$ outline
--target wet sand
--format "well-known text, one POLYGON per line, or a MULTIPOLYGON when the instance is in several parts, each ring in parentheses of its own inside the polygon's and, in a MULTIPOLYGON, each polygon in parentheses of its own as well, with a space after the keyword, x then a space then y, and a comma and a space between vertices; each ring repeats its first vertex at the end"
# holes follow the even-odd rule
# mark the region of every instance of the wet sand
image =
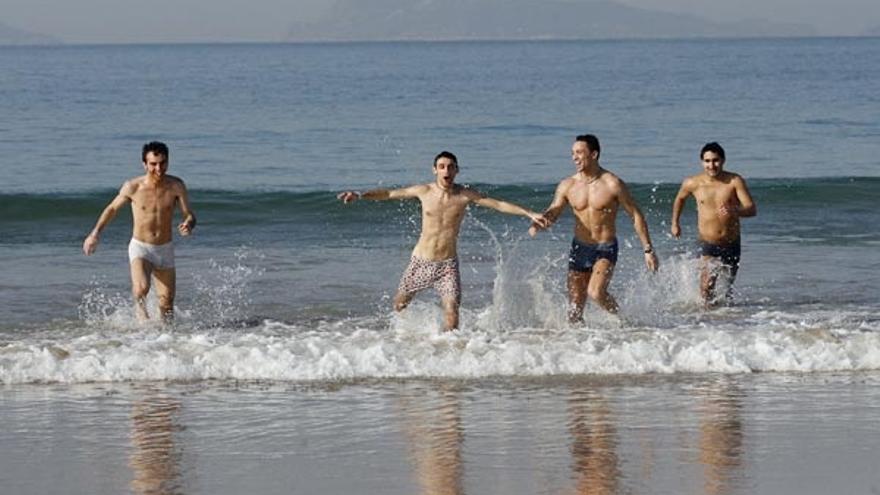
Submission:
POLYGON ((4 493, 25 494, 49 493, 360 494, 664 494, 782 494, 877 493, 880 489, 880 373, 810 374, 769 374, 582 377, 531 380, 487 379, 476 381, 420 380, 343 383, 242 383, 220 382, 5 386, 0 389, 0 483, 4 493))

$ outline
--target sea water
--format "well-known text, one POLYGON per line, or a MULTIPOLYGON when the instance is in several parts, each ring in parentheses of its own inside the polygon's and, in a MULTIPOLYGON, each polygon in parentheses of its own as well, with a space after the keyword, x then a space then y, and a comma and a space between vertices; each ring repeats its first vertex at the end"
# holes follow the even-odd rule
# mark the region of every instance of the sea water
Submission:
MULTIPOLYGON (((212 405, 182 398, 191 390, 226 390, 223 401, 273 400, 273 393, 251 395, 250 382, 297 389, 296 408, 328 396, 328 411, 354 404, 385 415, 385 393, 398 397, 397 383, 460 384, 473 394, 460 407, 470 415, 486 415, 494 398, 510 397, 511 408, 523 408, 540 389, 522 380, 550 381, 548 401, 568 401, 557 380, 574 380, 577 395, 619 381, 628 404, 651 396, 656 383, 671 383, 673 409, 689 402, 689 382, 715 383, 719 373, 758 398, 807 391, 802 407, 816 411, 875 381, 880 362, 880 221, 875 206, 880 177, 880 107, 873 83, 880 75, 880 39, 770 40, 12 47, 0 49, 0 362, 6 418, 43 406, 67 415, 70 400, 99 408, 103 384, 126 399, 80 425, 86 432, 122 418, 142 400, 121 383, 155 384, 160 396, 200 414, 212 405), (336 191, 430 182, 432 156, 445 148, 459 155, 459 182, 539 211, 550 202, 557 181, 573 172, 569 151, 574 135, 596 133, 602 142, 601 164, 626 181, 646 216, 661 267, 649 275, 629 217, 619 213, 621 252, 611 287, 623 310, 615 318, 589 305, 584 326, 565 323, 565 277, 572 224, 570 212, 551 230, 529 239, 527 220, 473 207, 465 219, 459 244, 464 290, 461 330, 444 335, 435 293, 427 290, 401 315, 391 312, 391 298, 419 233, 419 214, 416 202, 339 204, 336 191), (140 145, 156 138, 171 145, 170 173, 185 179, 199 224, 193 237, 177 240, 178 293, 175 325, 137 324, 131 308, 126 252, 131 216, 123 212, 106 230, 94 257, 82 256, 81 242, 123 181, 140 173, 140 145), (716 139, 727 149, 727 168, 746 177, 759 214, 743 221, 743 259, 731 305, 709 312, 699 305, 693 203, 685 211, 681 241, 668 236, 672 200, 683 177, 699 173, 698 149, 716 139), (807 377, 791 388, 791 375, 807 377)), ((751 419, 748 435, 789 432, 761 411, 767 402, 744 400, 739 410, 751 419)), ((746 471, 751 493, 803 485, 746 471)), ((673 472, 702 465, 698 457, 680 461, 655 480, 670 491, 683 490, 673 472)), ((96 451, 60 430, 50 430, 41 442, 96 451)), ((489 418, 489 432, 468 421, 452 430, 492 436, 504 430, 504 421, 489 418)), ((847 402, 847 413, 879 418, 867 395, 847 402)), ((565 420, 531 411, 525 417, 566 431, 565 420)), ((842 421, 815 442, 854 437, 842 421)), ((7 429, 2 443, 34 440, 22 429, 7 429)), ((354 419, 328 434, 338 439, 364 426, 354 419)), ((545 455, 524 440, 513 443, 534 460, 545 455)), ((875 486, 876 474, 857 470, 858 486, 875 486)), ((45 491, 6 471, 24 493, 45 491)), ((546 466, 530 472, 557 481, 562 474, 546 466)), ((226 408, 225 421, 237 423, 245 413, 226 408)), ((640 421, 621 421, 619 431, 637 431, 640 421)), ((380 449, 395 440, 360 438, 380 449)), ((759 448, 744 456, 758 463, 767 453, 759 448)), ((465 456, 466 473, 485 464, 465 456)), ((337 485, 323 478, 306 493, 337 485)), ((445 414, 442 400, 425 413, 445 414)), ((408 421, 386 415, 403 432, 408 421)), ((687 434, 667 421, 667 434, 687 434)), ((35 461, 61 462, 37 452, 35 461)), ((867 426, 861 438, 880 438, 867 426)), ((298 453, 320 452, 302 444, 298 453)), ((259 438, 274 430, 270 420, 259 438)))

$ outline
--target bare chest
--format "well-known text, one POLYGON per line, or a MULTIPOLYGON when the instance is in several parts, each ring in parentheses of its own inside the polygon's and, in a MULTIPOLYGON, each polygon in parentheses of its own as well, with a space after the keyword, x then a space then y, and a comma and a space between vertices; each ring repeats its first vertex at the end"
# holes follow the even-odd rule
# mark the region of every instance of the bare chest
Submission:
POLYGON ((440 196, 427 198, 422 201, 423 218, 427 221, 444 224, 460 222, 465 213, 468 202, 464 196, 458 195, 445 197, 440 196))
POLYGON ((713 208, 721 205, 730 203, 736 196, 735 188, 731 185, 722 184, 716 185, 707 184, 699 186, 694 192, 694 197, 699 205, 713 208))
POLYGON ((573 186, 568 192, 567 199, 572 208, 577 211, 596 210, 598 211, 614 209, 617 204, 617 199, 615 194, 598 184, 585 184, 573 186))
POLYGON ((168 188, 141 188, 131 196, 131 202, 132 208, 135 213, 152 214, 160 214, 172 211, 174 207, 177 197, 176 192, 168 188))

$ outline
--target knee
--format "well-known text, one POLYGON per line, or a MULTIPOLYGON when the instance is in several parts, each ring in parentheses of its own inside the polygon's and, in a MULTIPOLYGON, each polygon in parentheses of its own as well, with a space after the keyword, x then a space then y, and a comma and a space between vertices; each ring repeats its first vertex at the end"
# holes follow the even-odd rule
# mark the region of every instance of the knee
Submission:
POLYGON ((146 298, 147 295, 150 289, 149 283, 135 283, 132 287, 132 294, 134 298, 139 300, 146 298))
POLYGON ((589 298, 595 301, 602 301, 605 297, 605 289, 600 286, 598 287, 588 287, 587 292, 589 298))

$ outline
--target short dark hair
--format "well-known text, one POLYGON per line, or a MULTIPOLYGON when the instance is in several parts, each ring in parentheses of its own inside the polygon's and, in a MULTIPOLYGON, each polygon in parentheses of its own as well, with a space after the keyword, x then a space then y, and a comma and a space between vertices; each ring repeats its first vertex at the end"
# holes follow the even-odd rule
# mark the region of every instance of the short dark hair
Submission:
POLYGON ((168 147, 165 143, 157 141, 152 141, 143 145, 142 152, 142 161, 146 162, 146 157, 148 153, 152 152, 159 155, 164 155, 167 159, 169 156, 169 151, 168 147))
POLYGON ((716 154, 720 157, 722 161, 726 160, 725 154, 724 150, 720 144, 716 142, 709 142, 702 147, 700 154, 700 159, 702 160, 705 153, 708 152, 712 152, 716 154))
POLYGON ((585 134, 583 135, 578 135, 575 140, 586 143, 589 150, 597 152, 597 159, 601 154, 601 149, 600 144, 598 139, 595 135, 589 134, 585 134))
POLYGON ((433 163, 435 167, 440 158, 446 158, 452 160, 457 168, 458 164, 457 158, 453 153, 444 150, 435 156, 435 158, 433 163))

